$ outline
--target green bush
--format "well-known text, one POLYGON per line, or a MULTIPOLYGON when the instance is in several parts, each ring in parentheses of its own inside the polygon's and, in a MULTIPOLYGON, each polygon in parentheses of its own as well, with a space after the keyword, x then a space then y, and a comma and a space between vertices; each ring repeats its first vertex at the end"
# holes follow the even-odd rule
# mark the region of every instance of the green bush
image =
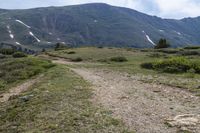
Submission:
POLYGON ((18 58, 27 57, 27 55, 25 53, 21 52, 16 52, 12 55, 14 58, 18 58))
POLYGON ((148 69, 152 69, 165 72, 170 73, 180 73, 189 72, 192 68, 195 72, 196 73, 200 73, 200 63, 198 62, 193 62, 188 59, 181 57, 173 57, 173 58, 162 60, 157 61, 153 62, 145 63, 141 64, 141 67, 144 68, 148 69))
POLYGON ((149 69, 153 69, 153 63, 147 63, 149 62, 145 63, 142 63, 141 66, 143 68, 149 69))
POLYGON ((182 51, 178 53, 184 56, 198 55, 200 55, 200 52, 196 51, 182 51))
POLYGON ((73 51, 69 51, 71 52, 67 52, 67 54, 75 54, 77 52, 73 51))
POLYGON ((155 51, 160 52, 168 54, 175 54, 179 52, 179 50, 175 49, 160 49, 155 51))
POLYGON ((200 46, 186 46, 188 47, 184 47, 184 49, 200 49, 200 46))
POLYGON ((117 56, 119 57, 114 57, 110 58, 110 61, 117 62, 124 62, 129 61, 125 58, 127 57, 117 56))
POLYGON ((79 57, 75 58, 70 60, 74 62, 79 62, 83 61, 83 59, 79 57))
POLYGON ((0 49, 0 53, 4 55, 11 55, 16 51, 14 49, 8 48, 2 48, 4 49, 0 49))

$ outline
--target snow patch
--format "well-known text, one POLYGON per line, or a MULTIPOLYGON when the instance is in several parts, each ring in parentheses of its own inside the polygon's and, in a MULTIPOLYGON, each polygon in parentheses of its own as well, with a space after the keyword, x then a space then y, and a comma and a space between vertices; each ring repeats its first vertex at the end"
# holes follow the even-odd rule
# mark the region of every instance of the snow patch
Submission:
POLYGON ((19 20, 15 20, 15 21, 20 23, 28 28, 32 28, 23 22, 19 20))
POLYGON ((18 42, 14 42, 18 45, 22 45, 18 42))
POLYGON ((151 44, 156 45, 150 38, 149 35, 146 34, 145 31, 142 31, 145 35, 146 38, 151 44))
POLYGON ((179 32, 175 31, 173 31, 179 35, 183 35, 179 32))
POLYGON ((98 21, 99 20, 94 20, 94 23, 97 23, 98 21))
POLYGON ((160 30, 158 31, 163 32, 165 31, 160 29, 160 30))
POLYGON ((7 29, 9 33, 10 38, 13 39, 14 39, 14 34, 13 36, 11 29, 10 31, 10 27, 11 26, 7 25, 7 29))
POLYGON ((58 41, 62 39, 58 38, 57 38, 58 41))
POLYGON ((14 39, 14 35, 12 34, 10 34, 10 38, 13 39, 14 39))
POLYGON ((29 34, 37 40, 37 42, 41 42, 40 38, 39 40, 30 30, 29 34))
POLYGON ((54 34, 50 32, 47 34, 51 35, 54 34))

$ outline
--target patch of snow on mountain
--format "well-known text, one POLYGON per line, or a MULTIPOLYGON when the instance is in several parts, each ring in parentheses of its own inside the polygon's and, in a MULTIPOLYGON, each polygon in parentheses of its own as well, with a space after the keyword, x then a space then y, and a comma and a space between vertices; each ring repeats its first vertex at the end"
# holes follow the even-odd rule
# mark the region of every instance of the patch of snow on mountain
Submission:
POLYGON ((98 21, 99 20, 94 20, 94 23, 97 23, 98 21))
POLYGON ((10 27, 11 26, 7 25, 7 29, 9 33, 10 38, 13 39, 14 39, 14 34, 13 36, 11 29, 10 31, 10 27))
POLYGON ((41 42, 41 40, 36 37, 32 32, 30 32, 28 33, 38 41, 36 42, 41 42))
POLYGON ((145 31, 142 31, 145 35, 146 38, 151 44, 156 45, 150 38, 149 35, 146 34, 145 31))
POLYGON ((164 32, 164 30, 159 30, 160 32, 164 32))
POLYGON ((28 28, 32 28, 20 20, 15 20, 15 21, 20 23, 28 28))
POLYGON ((18 42, 14 42, 18 45, 22 45, 18 42))
POLYGON ((176 31, 174 32, 177 33, 179 35, 181 35, 181 33, 176 31))
POLYGON ((52 33, 50 32, 47 34, 52 35, 52 33))
POLYGON ((57 38, 58 41, 62 39, 58 38, 57 38))
POLYGON ((13 39, 14 39, 14 35, 12 34, 10 34, 10 38, 13 39))

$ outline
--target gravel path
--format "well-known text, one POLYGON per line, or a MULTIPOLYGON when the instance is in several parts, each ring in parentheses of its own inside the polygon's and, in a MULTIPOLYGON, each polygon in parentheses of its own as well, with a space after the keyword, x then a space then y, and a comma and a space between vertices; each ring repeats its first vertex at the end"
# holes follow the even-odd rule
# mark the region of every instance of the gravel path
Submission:
POLYGON ((113 112, 113 116, 123 120, 127 126, 131 129, 135 130, 139 133, 174 133, 178 130, 186 130, 191 132, 200 133, 200 98, 182 89, 168 86, 155 84, 145 83, 137 80, 137 77, 132 76, 125 74, 117 72, 113 72, 106 70, 91 69, 79 68, 75 68, 77 69, 72 69, 74 72, 81 76, 92 84, 94 89, 94 94, 93 101, 105 107, 113 112))

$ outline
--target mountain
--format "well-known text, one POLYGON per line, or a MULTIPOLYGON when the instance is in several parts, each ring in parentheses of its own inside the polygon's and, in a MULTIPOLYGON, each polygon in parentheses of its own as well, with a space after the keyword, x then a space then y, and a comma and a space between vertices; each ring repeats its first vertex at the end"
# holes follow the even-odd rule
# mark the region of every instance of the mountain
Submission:
POLYGON ((140 48, 146 48, 151 47, 161 38, 166 38, 173 47, 179 47, 191 44, 192 45, 196 45, 200 44, 200 17, 194 18, 187 18, 179 20, 168 19, 164 19, 154 16, 147 15, 131 9, 112 6, 101 3, 95 3, 91 4, 77 5, 72 6, 58 7, 51 7, 20 10, 8 10, 0 9, 0 40, 1 44, 10 44, 22 47, 24 48, 37 49, 53 47, 56 42, 62 42, 72 46, 81 46, 85 45, 100 46, 135 47, 140 48))

